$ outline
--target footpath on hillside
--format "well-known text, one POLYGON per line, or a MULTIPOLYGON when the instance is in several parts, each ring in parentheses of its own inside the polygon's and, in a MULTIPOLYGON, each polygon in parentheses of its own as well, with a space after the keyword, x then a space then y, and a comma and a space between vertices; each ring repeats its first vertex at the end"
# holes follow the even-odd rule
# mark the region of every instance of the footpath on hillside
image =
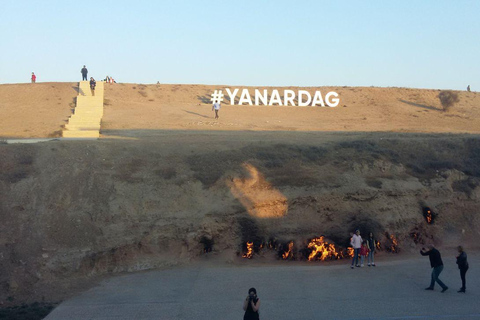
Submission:
POLYGON ((63 132, 63 137, 68 138, 99 138, 100 134, 100 127, 103 114, 104 88, 104 82, 97 82, 95 89, 91 91, 89 81, 81 81, 79 84, 79 93, 76 99, 76 106, 73 114, 68 121, 63 132))

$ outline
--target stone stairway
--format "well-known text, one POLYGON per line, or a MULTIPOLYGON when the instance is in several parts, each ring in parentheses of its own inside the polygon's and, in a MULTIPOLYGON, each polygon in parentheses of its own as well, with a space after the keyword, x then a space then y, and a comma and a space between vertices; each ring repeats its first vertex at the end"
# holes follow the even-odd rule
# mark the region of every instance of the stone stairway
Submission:
POLYGON ((89 85, 89 81, 81 81, 79 84, 79 94, 77 97, 74 113, 70 118, 63 132, 63 137, 68 138, 99 138, 101 121, 103 114, 104 82, 97 82, 95 92, 93 96, 89 85))

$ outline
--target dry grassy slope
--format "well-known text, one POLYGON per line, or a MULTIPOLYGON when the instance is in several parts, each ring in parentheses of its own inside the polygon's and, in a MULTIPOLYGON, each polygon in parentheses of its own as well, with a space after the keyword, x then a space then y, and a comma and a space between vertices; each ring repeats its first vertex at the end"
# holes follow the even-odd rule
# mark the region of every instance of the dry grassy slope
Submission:
POLYGON ((94 142, 59 142, 31 145, 0 145, 0 278, 0 300, 28 301, 61 299, 85 279, 114 272, 139 270, 194 261, 202 256, 202 238, 214 240, 214 251, 235 262, 243 241, 273 238, 283 241, 294 239, 299 251, 307 238, 323 234, 343 246, 351 229, 373 230, 384 243, 384 232, 395 234, 404 253, 414 249, 415 245, 409 233, 416 230, 424 240, 432 237, 440 245, 465 243, 470 250, 469 241, 478 239, 480 227, 480 139, 476 136, 384 134, 380 137, 374 134, 274 133, 233 133, 225 139, 225 133, 170 133, 154 140, 125 141, 109 140, 94 142), (430 206, 438 215, 434 225, 427 225, 421 212, 423 204, 430 206), (277 209, 287 207, 286 215, 280 217, 277 209), (249 176, 244 163, 257 171, 249 176), (270 208, 275 211, 275 217, 264 217, 270 208))
MULTIPOLYGON (((227 98, 223 105, 219 121, 214 121, 210 103, 210 95, 216 89, 223 89, 227 86, 185 85, 112 84, 106 86, 105 97, 105 113, 102 123, 102 133, 104 137, 121 134, 122 130, 140 129, 145 130, 183 129, 188 130, 319 131, 387 131, 410 132, 465 132, 476 133, 480 132, 480 94, 472 92, 459 92, 460 102, 447 113, 442 112, 437 96, 439 91, 418 89, 357 87, 281 88, 266 88, 279 90, 290 89, 296 91, 303 89, 311 91, 320 90, 324 95, 329 91, 333 90, 339 93, 341 100, 340 106, 336 108, 267 106, 230 106, 227 98)), ((25 138, 57 136, 71 114, 77 94, 78 83, 38 83, 34 84, 10 84, 0 85, 0 138, 13 137, 25 138)), ((255 88, 250 87, 250 91, 253 95, 255 88)))
POLYGON ((75 99, 77 95, 78 83, 38 83, 34 84, 8 84, 0 85, 0 138, 24 138, 33 137, 37 138, 61 136, 62 127, 70 115, 75 104, 75 99))
MULTIPOLYGON (((461 101, 447 113, 443 112, 438 99, 438 90, 360 87, 279 88, 281 95, 284 89, 291 89, 296 92, 300 89, 311 91, 320 90, 324 96, 328 91, 337 91, 341 99, 340 106, 335 108, 278 106, 230 106, 228 98, 224 101, 219 121, 214 121, 209 97, 215 89, 222 89, 226 95, 225 86, 185 85, 155 85, 115 84, 106 86, 106 102, 105 113, 102 123, 102 132, 104 136, 115 135, 119 130, 142 129, 148 130, 171 129, 204 130, 251 130, 260 131, 264 130, 285 131, 388 131, 411 132, 480 132, 480 94, 471 92, 458 92, 461 101)), ((250 94, 254 94, 254 88, 250 87, 250 94)), ((264 88, 270 90, 276 88, 264 88)))

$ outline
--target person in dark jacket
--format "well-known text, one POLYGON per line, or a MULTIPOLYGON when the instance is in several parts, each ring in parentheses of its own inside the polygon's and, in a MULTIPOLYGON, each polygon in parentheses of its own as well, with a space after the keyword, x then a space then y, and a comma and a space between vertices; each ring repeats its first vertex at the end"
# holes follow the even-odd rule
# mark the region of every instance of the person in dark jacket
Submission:
POLYGON ((368 266, 376 266, 374 260, 374 255, 376 247, 376 241, 374 237, 372 231, 371 233, 370 231, 369 236, 367 239, 367 243, 370 251, 369 250, 368 259, 368 266))
POLYGON ((257 298, 257 293, 255 288, 250 288, 248 292, 249 292, 249 294, 245 300, 243 306, 243 308, 245 312, 244 316, 244 320, 259 320, 259 315, 260 301, 258 297, 257 298))
POLYGON ((81 70, 82 77, 82 81, 87 81, 88 79, 87 77, 88 71, 85 65, 84 65, 82 69, 81 70))
POLYGON ((467 259, 467 255, 464 251, 462 246, 458 246, 458 250, 459 254, 456 258, 456 262, 460 270, 460 274, 462 282, 462 286, 458 292, 461 293, 465 293, 466 289, 466 273, 469 267, 469 265, 467 259))
POLYGON ((440 252, 433 246, 435 245, 429 245, 427 251, 424 247, 420 252, 422 256, 429 256, 431 266, 432 270, 431 277, 431 282, 429 287, 425 288, 425 290, 434 290, 434 286, 436 281, 442 288, 442 293, 449 289, 439 278, 440 273, 442 272, 444 267, 442 261, 440 252))
POLYGON ((93 77, 91 77, 90 80, 90 86, 92 94, 93 97, 95 94, 96 81, 95 81, 93 77))

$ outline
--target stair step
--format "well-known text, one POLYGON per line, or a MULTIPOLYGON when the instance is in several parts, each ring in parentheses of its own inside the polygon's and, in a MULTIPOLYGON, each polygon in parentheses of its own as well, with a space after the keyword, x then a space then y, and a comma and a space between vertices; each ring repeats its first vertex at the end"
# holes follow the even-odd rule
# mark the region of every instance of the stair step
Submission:
POLYGON ((67 131, 63 131, 63 137, 70 138, 99 138, 100 135, 98 130, 76 130, 72 131, 68 130, 67 131))

